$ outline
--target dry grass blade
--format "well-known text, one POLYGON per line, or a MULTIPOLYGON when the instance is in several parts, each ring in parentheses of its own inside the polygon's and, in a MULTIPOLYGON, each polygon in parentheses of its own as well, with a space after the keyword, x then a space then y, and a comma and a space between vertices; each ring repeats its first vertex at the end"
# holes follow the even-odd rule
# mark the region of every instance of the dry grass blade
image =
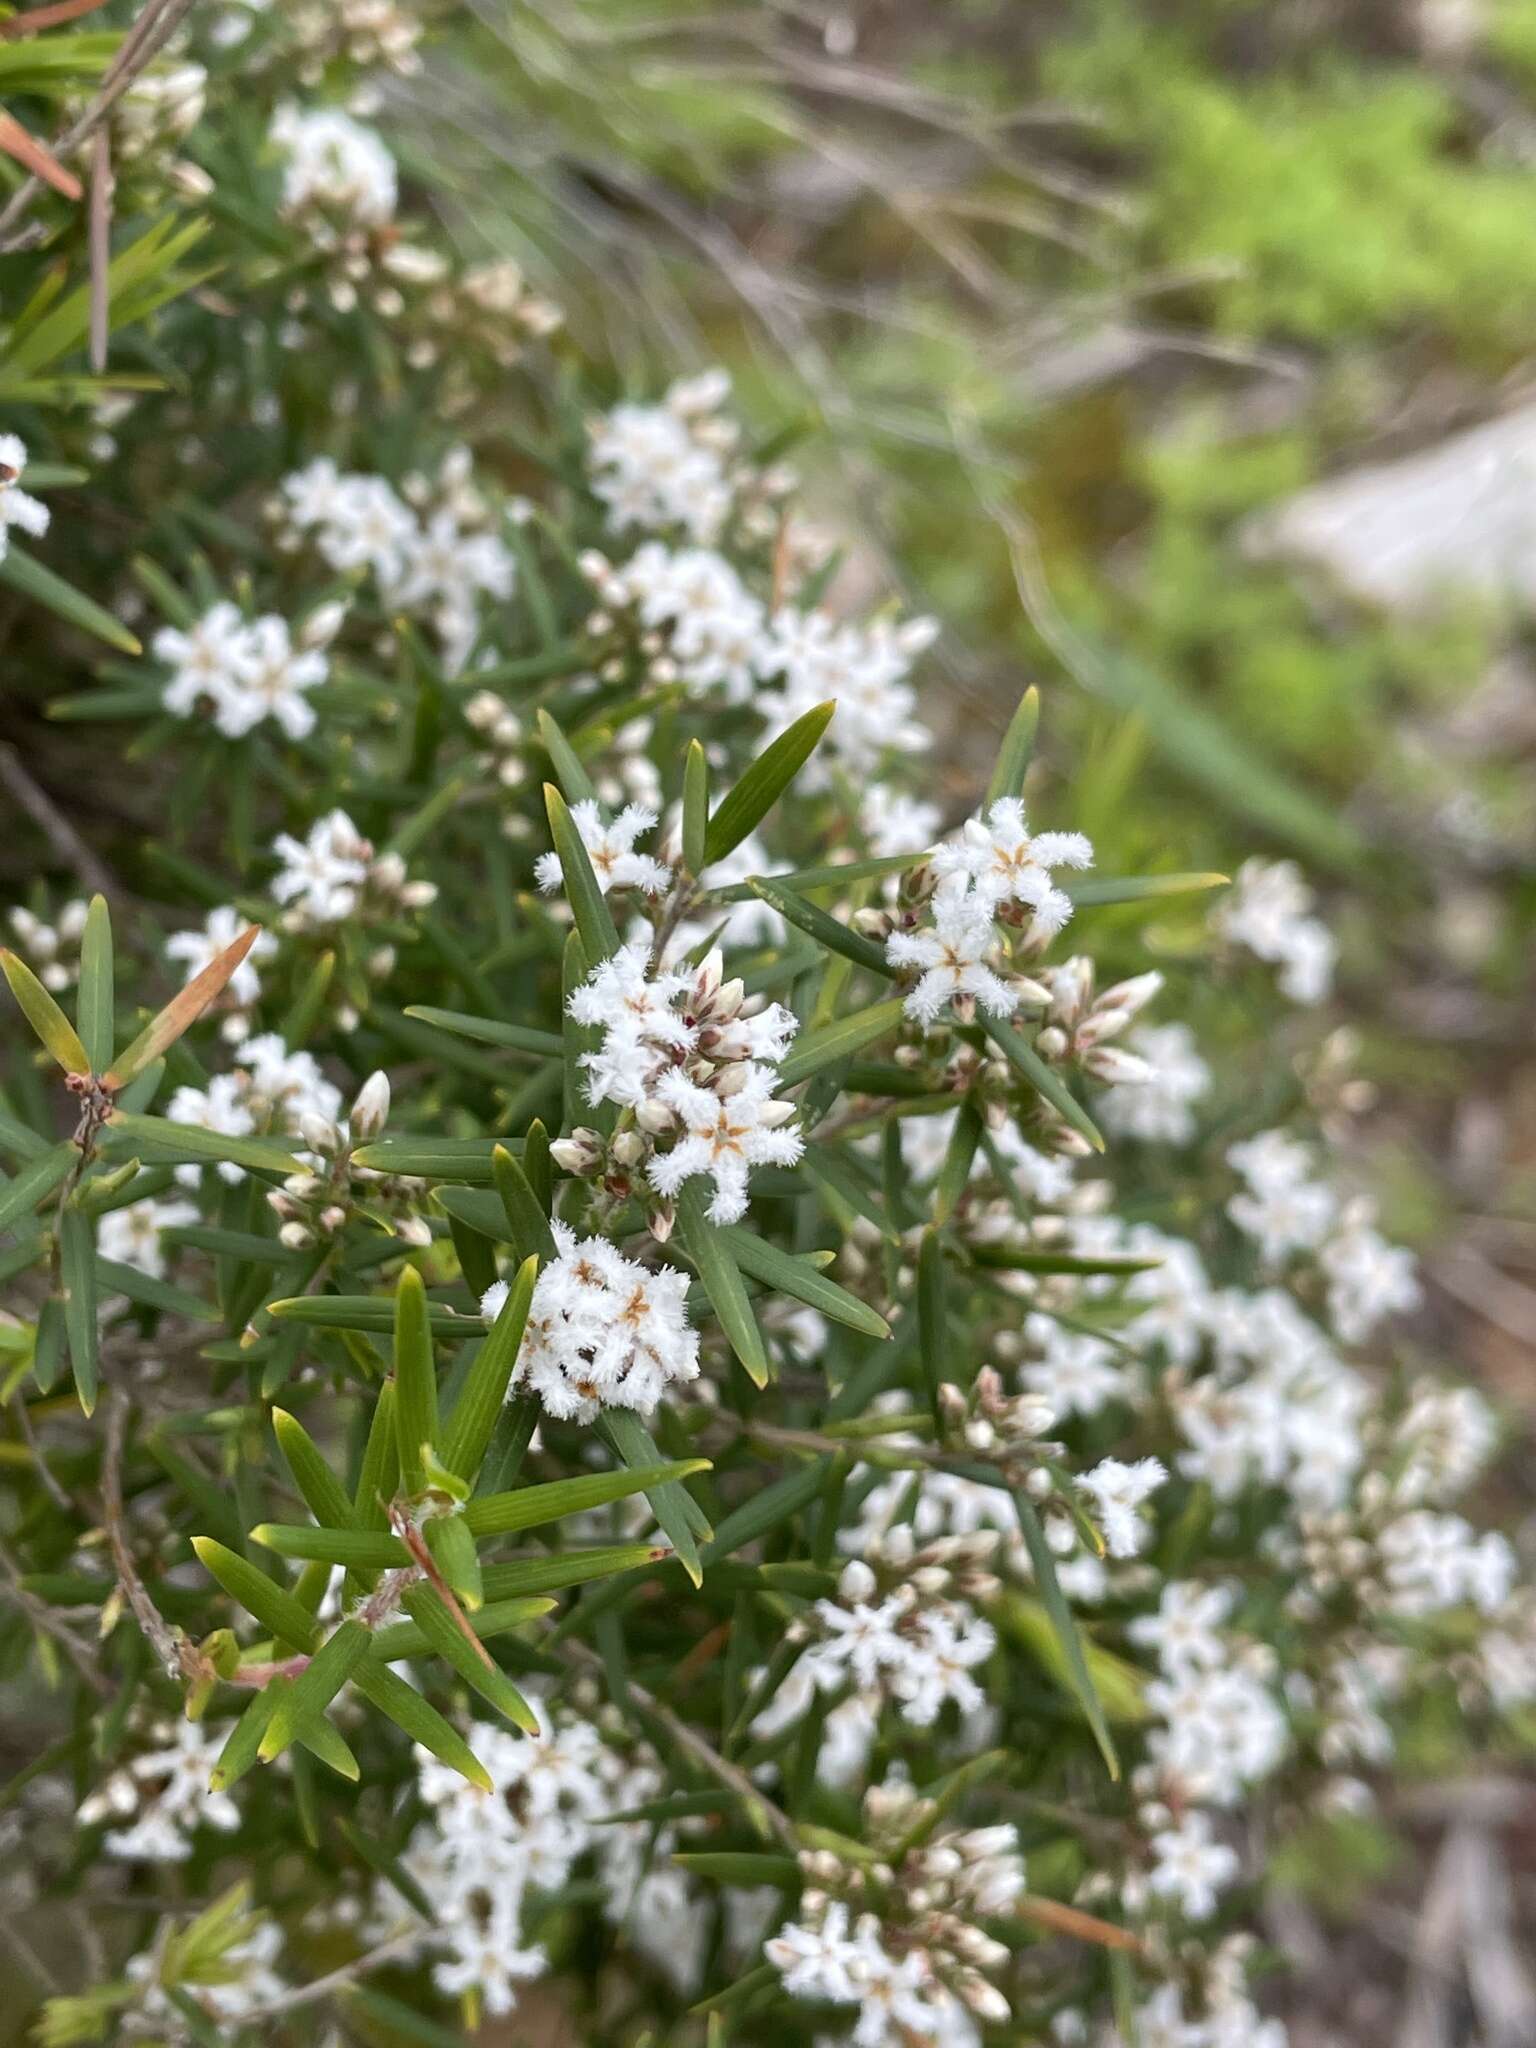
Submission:
POLYGON ((196 976, 165 1006, 115 1063, 102 1084, 111 1091, 122 1088, 186 1032, 225 987, 244 960, 263 928, 253 924, 196 976))
POLYGON ((0 23, 0 40, 20 40, 50 28, 71 22, 106 5, 106 0, 56 0, 56 4, 40 7, 0 23))

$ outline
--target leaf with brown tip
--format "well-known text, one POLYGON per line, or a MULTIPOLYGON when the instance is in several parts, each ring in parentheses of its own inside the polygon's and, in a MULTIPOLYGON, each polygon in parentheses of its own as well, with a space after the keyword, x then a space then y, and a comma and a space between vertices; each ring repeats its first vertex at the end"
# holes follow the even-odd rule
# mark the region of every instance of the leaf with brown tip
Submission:
POLYGON ((224 989, 246 957, 263 928, 252 924, 197 975, 167 1004, 115 1062, 103 1085, 111 1090, 121 1089, 177 1041, 224 989))

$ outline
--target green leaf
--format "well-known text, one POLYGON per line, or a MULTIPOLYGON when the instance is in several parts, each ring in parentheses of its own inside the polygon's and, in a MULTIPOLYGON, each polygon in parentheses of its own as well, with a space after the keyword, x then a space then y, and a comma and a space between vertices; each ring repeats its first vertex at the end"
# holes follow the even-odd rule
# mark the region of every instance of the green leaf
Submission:
POLYGON ((1077 1102, 1058 1075, 1010 1023, 983 1013, 979 1021, 1013 1066, 1070 1127, 1078 1131, 1099 1152, 1105 1152, 1105 1141, 1092 1120, 1077 1102))
POLYGON ((677 1227, 683 1250, 694 1267, 733 1352, 757 1387, 766 1386, 769 1376, 769 1361, 742 1276, 729 1246, 719 1227, 707 1220, 704 1197, 695 1179, 680 1188, 676 1205, 677 1227))
POLYGON ((946 1305, 946 1278, 942 1240, 937 1229, 931 1226, 923 1233, 918 1264, 919 1353, 930 1406, 937 1421, 939 1415, 938 1390, 946 1377, 947 1343, 946 1305))
POLYGON ((619 948, 619 938, 605 897, 598 885, 587 850, 563 796, 551 785, 545 785, 545 803, 555 851, 560 861, 565 892, 573 913, 578 934, 590 968, 612 956, 619 948))
MULTIPOLYGON (((669 1539, 677 1558, 696 1587, 703 1581, 693 1521, 695 1506, 685 1488, 675 1479, 646 1487, 647 1500, 657 1521, 669 1539)), ((624 1465, 633 1472, 658 1469, 663 1462, 660 1451, 638 1415, 632 1411, 613 1407, 600 1416, 597 1426, 624 1465)))
POLYGON ((211 1577, 277 1641, 291 1645, 296 1652, 309 1654, 320 1636, 320 1625, 303 1605, 255 1565, 210 1537, 193 1537, 191 1546, 211 1577))
MULTIPOLYGON (((393 1334, 396 1321, 395 1304, 385 1295, 292 1296, 265 1304, 265 1313, 280 1321, 294 1322, 320 1328, 356 1331, 367 1334, 393 1334)), ((431 1304, 428 1311, 428 1326, 432 1336, 452 1339, 479 1336, 485 1327, 478 1316, 431 1304)))
POLYGON ((512 1243, 520 1260, 535 1256, 546 1261, 555 1258, 556 1248, 549 1217, 516 1157, 503 1146, 497 1146, 492 1156, 493 1178, 504 1208, 512 1243))
POLYGON ((97 1257, 96 1274, 99 1292, 106 1294, 121 1294, 138 1304, 193 1321, 216 1322, 220 1320, 220 1309, 189 1292, 124 1263, 97 1257))
POLYGON ((398 1443, 395 1420, 395 1382, 387 1378, 378 1391, 360 1466, 354 1498, 356 1525, 363 1530, 383 1530, 387 1525, 386 1503, 394 1496, 398 1481, 398 1443))
POLYGON ((31 1212, 70 1172, 79 1161, 80 1153, 71 1142, 62 1142, 28 1161, 8 1184, 0 1184, 0 1229, 6 1229, 31 1212))
POLYGON ((695 737, 689 742, 684 763, 682 818, 682 851, 684 867, 690 875, 697 877, 702 874, 707 858, 706 848, 709 819, 708 763, 702 743, 695 737))
POLYGON ((766 879, 802 895, 824 888, 844 890, 861 881, 905 872, 916 867, 928 858, 930 849, 922 849, 914 852, 787 871, 768 876, 758 877, 711 892, 713 901, 724 903, 748 901, 752 894, 752 880, 766 879))
POLYGON ((99 1342, 97 1309, 95 1235, 91 1219, 71 1203, 64 1203, 57 1218, 60 1285, 70 1359, 81 1408, 88 1416, 95 1408, 99 1376, 99 1342))
POLYGON ((300 1171, 299 1162, 277 1139, 231 1136, 145 1114, 115 1109, 108 1120, 108 1129, 126 1141, 147 1160, 156 1160, 171 1164, 225 1162, 285 1176, 300 1171))
POLYGON ((753 831, 797 775, 818 744, 836 709, 836 700, 829 700, 805 713, 771 743, 749 767, 710 818, 705 839, 704 862, 706 867, 724 858, 753 831))
POLYGON ((526 1595, 552 1593, 603 1577, 627 1572, 664 1561, 670 1553, 662 1545, 638 1544, 603 1546, 539 1555, 528 1559, 484 1566, 483 1584, 487 1605, 477 1620, 480 1625, 496 1603, 526 1595))
POLYGON ((750 890, 826 950, 842 955, 855 964, 889 979, 895 978, 896 971, 887 961, 882 948, 772 878, 756 877, 749 880, 750 890))
POLYGON ((404 1731, 403 1732, 488 1794, 494 1789, 489 1774, 451 1725, 410 1686, 382 1664, 370 1659, 358 1666, 351 1677, 354 1689, 404 1731))
POLYGON ((946 1223, 952 1215, 968 1184, 973 1163, 983 1132, 982 1118, 974 1102, 967 1098, 959 1108, 934 1191, 934 1221, 940 1224, 946 1223))
POLYGON ((0 581, 80 630, 134 657, 143 653, 142 644, 118 619, 12 542, 0 557, 0 581))
POLYGON ((0 949, 0 967, 18 1004, 37 1037, 59 1066, 68 1074, 87 1075, 92 1071, 89 1056, 80 1038, 62 1010, 25 961, 8 949, 0 949))
POLYGON ((521 1531, 619 1500, 710 1468, 709 1460, 685 1460, 632 1470, 593 1474, 527 1487, 505 1493, 477 1497, 469 1503, 462 1518, 476 1538, 521 1531))
POLYGON ((523 1338, 538 1270, 538 1259, 532 1255, 523 1262, 493 1326, 475 1356, 442 1433, 441 1460, 451 1470, 472 1483, 478 1473, 496 1421, 502 1411, 523 1338))
POLYGON ((1074 1616, 1059 1583, 1052 1553, 1035 1506, 1022 1491, 1014 1491, 1012 1499, 1038 1591, 1063 1652, 1070 1681, 1092 1731, 1111 1778, 1118 1781, 1120 1774, 1119 1762, 1100 1701, 1086 1662, 1083 1643, 1074 1616))
POLYGON ((860 1009, 798 1039, 779 1066, 779 1081, 786 1089, 812 1076, 825 1067, 852 1056, 901 1026, 904 1008, 901 998, 894 998, 860 1009))
POLYGON ((1186 894, 1202 893, 1228 886, 1231 878, 1214 872, 1187 872, 1138 877, 1097 877, 1067 880, 1063 886, 1076 907, 1084 908, 1148 900, 1153 901, 1186 894))
POLYGON ((740 1548, 772 1533, 820 1496, 831 1461, 824 1456, 812 1460, 764 1488, 723 1519, 704 1554, 705 1564, 714 1564, 740 1548))
MULTIPOLYGON (((467 1640, 434 1587, 424 1585, 410 1589, 403 1603, 432 1650, 473 1690, 514 1726, 529 1734, 539 1734, 539 1723, 527 1701, 496 1664, 467 1640)), ((554 1603, 540 1599, 515 1603, 527 1609, 526 1619, 548 1611, 554 1603)))
POLYGON ((373 1637, 363 1622, 349 1619, 341 1622, 280 1699, 257 1747, 258 1760, 269 1763, 290 1745, 301 1723, 312 1717, 319 1718, 367 1653, 373 1637))
POLYGON ((716 1226, 716 1231, 741 1271, 776 1291, 805 1303, 830 1319, 869 1336, 884 1339, 892 1335, 889 1324, 874 1308, 824 1275, 805 1256, 789 1254, 740 1225, 716 1226))
POLYGON ((82 938, 77 1010, 78 1031, 93 1073, 102 1074, 111 1066, 114 1042, 114 957, 109 905, 99 893, 91 899, 82 938))
POLYGON ((1035 1273, 1124 1276, 1155 1269, 1163 1262, 1157 1258, 1142 1259, 1112 1256, 1094 1257, 1068 1253, 1021 1250, 999 1245, 976 1244, 970 1247, 969 1255, 973 1264, 983 1268, 1027 1271, 1035 1273))
POLYGON ((256 1763, 258 1748, 277 1705, 278 1687, 270 1685, 253 1697, 227 1739, 210 1776, 210 1788, 216 1791, 226 1790, 246 1774, 256 1763))
POLYGON ((302 1525, 263 1523, 250 1530, 251 1539, 278 1555, 365 1570, 391 1569, 413 1563, 410 1551, 397 1537, 381 1531, 329 1529, 302 1525))
POLYGON ((763 1886, 798 1887, 803 1880, 800 1865, 794 1856, 750 1852, 694 1851, 673 1853, 671 1861, 691 1875, 730 1886, 751 1887, 763 1886))
POLYGON ((344 1488, 301 1423, 285 1410, 275 1407, 272 1411, 273 1429, 298 1491, 321 1527, 345 1529, 358 1527, 353 1505, 344 1488))
POLYGON ((1023 694, 1005 733, 986 792, 983 809, 987 810, 1000 799, 1020 796, 1033 753, 1039 716, 1040 701, 1038 689, 1031 685, 1023 694))
POLYGON ((384 1139, 359 1149, 353 1155, 354 1162, 384 1174, 439 1179, 479 1186, 491 1186, 494 1139, 453 1139, 423 1136, 384 1139))
POLYGON ((457 1036, 548 1058, 561 1058, 563 1053, 563 1039, 559 1034, 428 1006, 412 1005, 406 1007, 403 1015, 437 1027, 457 1036))
MULTIPOLYGON (((472 1615, 471 1624, 476 1638, 484 1642, 509 1632, 550 1611, 555 1603, 549 1598, 518 1597, 485 1604, 472 1615)), ((375 1655, 385 1663, 419 1659, 429 1654, 434 1646, 417 1622, 406 1620, 381 1630, 375 1637, 375 1655)))
POLYGON ((422 1448, 437 1445, 437 1383, 427 1299, 421 1274, 409 1265, 401 1272, 395 1300, 394 1359, 396 1391, 396 1422, 402 1490, 413 1497, 421 1493, 425 1485, 422 1448))
POLYGON ((546 750, 568 803, 596 799, 596 792, 592 780, 559 724, 547 710, 542 709, 537 713, 536 724, 540 740, 546 750))

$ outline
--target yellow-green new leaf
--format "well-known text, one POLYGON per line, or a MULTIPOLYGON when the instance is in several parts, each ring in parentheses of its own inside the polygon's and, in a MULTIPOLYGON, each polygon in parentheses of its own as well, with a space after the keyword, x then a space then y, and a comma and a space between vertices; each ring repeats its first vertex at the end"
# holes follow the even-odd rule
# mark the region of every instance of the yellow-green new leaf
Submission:
POLYGON ((9 949, 0 949, 0 967, 18 1004, 39 1040, 61 1068, 68 1074, 87 1075, 92 1071, 90 1057, 80 1037, 62 1010, 25 961, 9 949))

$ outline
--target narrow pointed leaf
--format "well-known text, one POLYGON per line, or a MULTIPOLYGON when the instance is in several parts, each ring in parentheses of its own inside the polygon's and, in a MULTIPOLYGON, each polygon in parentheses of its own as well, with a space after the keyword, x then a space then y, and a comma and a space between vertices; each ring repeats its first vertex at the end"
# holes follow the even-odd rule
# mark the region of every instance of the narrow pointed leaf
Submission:
POLYGON ((706 841, 708 826, 708 764, 702 743, 695 737, 690 742, 685 756, 682 815, 682 843, 683 863, 688 873, 696 877, 702 874, 706 861, 706 841))
POLYGON ((512 1242, 520 1260, 535 1256, 546 1261, 554 1259, 556 1248, 549 1218, 517 1158, 503 1146, 497 1146, 492 1157, 492 1169, 495 1185, 504 1207, 512 1242))
POLYGON ((596 792, 591 778, 561 727, 547 710, 542 709, 537 713, 536 723, 540 741, 546 750, 568 803, 594 799, 596 792))
POLYGON ((1038 689, 1032 686, 1024 692, 1005 733, 986 792, 985 808, 1002 798, 1017 797, 1021 794, 1034 749, 1040 706, 1038 689))
POLYGON ((133 657, 143 653, 141 642, 115 617, 12 542, 0 560, 0 581, 86 633, 133 657))
POLYGON ((253 924, 185 985, 183 989, 167 1004, 123 1053, 105 1079, 105 1085, 114 1090, 122 1088, 180 1038, 220 994, 244 960, 262 929, 253 924))
POLYGON ((1093 1121, 1077 1102, 1058 1075, 1012 1025, 1001 1019, 983 1014, 979 1021, 1013 1066, 1070 1127, 1078 1131, 1099 1153, 1105 1150, 1105 1141, 1093 1121))
POLYGON ((528 1734, 538 1734, 540 1725, 527 1701, 496 1664, 464 1636, 437 1592, 431 1586, 420 1586, 408 1592, 403 1603, 432 1650, 446 1662, 466 1684, 515 1727, 528 1734))
POLYGON ((769 1377, 769 1361, 742 1276, 722 1231, 706 1217, 704 1200, 696 1181, 689 1181, 678 1193, 676 1212, 681 1245, 695 1269, 732 1350, 756 1386, 764 1387, 769 1377))
POLYGON ((522 1560, 484 1566, 483 1583, 487 1605, 476 1618, 477 1632, 498 1604, 523 1596, 552 1593, 597 1579, 638 1569, 664 1561, 669 1554, 663 1546, 643 1543, 594 1547, 542 1555, 522 1560))
POLYGON ((776 1291, 797 1299, 834 1321, 874 1338, 890 1338, 890 1325, 875 1309, 823 1274, 804 1256, 788 1253, 740 1225, 716 1226, 717 1233, 742 1272, 776 1291))
POLYGON ((1072 1685, 1112 1779, 1119 1780, 1120 1766, 1101 1703, 1090 1674, 1076 1620, 1058 1581, 1054 1559, 1036 1508, 1023 1492, 1015 1492, 1012 1498, 1039 1595, 1058 1637, 1072 1685))
POLYGON ((404 1015, 464 1038, 549 1058, 561 1058, 564 1042, 559 1034, 428 1006, 414 1005, 405 1007, 404 1015))
POLYGON ((409 1496, 421 1492, 425 1482, 422 1454, 423 1446, 435 1445, 437 1430, 437 1384, 427 1299, 420 1272, 408 1265, 400 1276, 395 1301, 394 1358, 396 1392, 396 1422, 402 1487, 409 1496))
MULTIPOLYGON (((668 1538, 679 1561, 696 1587, 702 1583, 702 1571, 693 1519, 695 1506, 685 1487, 675 1478, 646 1486, 646 1497, 657 1521, 668 1538)), ((660 1451, 638 1415, 629 1410, 615 1408, 607 1410, 599 1419, 599 1429, 626 1467, 633 1471, 655 1470, 662 1462, 660 1451)))
MULTIPOLYGON (((556 1603, 547 1597, 519 1597, 487 1603, 470 1618, 475 1637, 482 1641, 491 1640, 550 1612, 556 1603)), ((379 1631, 375 1638, 375 1655, 385 1663, 419 1659, 431 1652, 432 1644, 426 1632, 413 1620, 396 1623, 379 1631)))
POLYGON ((825 911, 769 877, 754 877, 749 882, 750 890, 825 949, 842 955, 854 963, 888 979, 895 978, 896 970, 888 963, 882 948, 825 911))
POLYGON ((115 1109, 108 1120, 108 1129, 127 1141, 146 1160, 176 1164, 226 1162, 256 1170, 285 1175, 299 1171, 299 1161, 277 1139, 231 1136, 155 1116, 115 1109))
POLYGON ((74 1027, 26 962, 9 949, 0 949, 0 967, 18 1004, 37 1037, 65 1073, 85 1075, 92 1071, 89 1055, 74 1027))
POLYGON ((490 1793, 494 1788, 488 1773, 473 1752, 442 1715, 403 1680, 375 1659, 367 1659, 352 1673, 353 1688, 417 1742, 483 1790, 490 1793))
POLYGON ((613 1502, 710 1468, 708 1460, 685 1460, 632 1470, 587 1475, 471 1499, 462 1518, 476 1538, 524 1530, 613 1502))
POLYGON ((705 839, 704 861, 707 866, 725 857, 752 832, 798 774, 818 744, 836 709, 835 700, 830 700, 806 712, 772 742, 748 768, 710 818, 705 839))
POLYGON ((289 1746, 303 1720, 321 1715, 367 1652, 372 1640, 371 1631, 356 1619, 343 1621, 322 1645, 282 1697, 261 1738, 257 1753, 260 1761, 270 1762, 289 1746))
POLYGON ((584 843, 564 798, 552 785, 545 785, 546 808, 555 851, 560 860, 565 891, 589 965, 604 961, 619 950, 619 938, 605 897, 599 887, 584 843))
POLYGON ((300 1422, 287 1411, 275 1407, 271 1413, 274 1432, 296 1486, 317 1522, 324 1527, 346 1529, 358 1526, 352 1503, 340 1481, 300 1422))
POLYGON ((918 1265, 919 1352, 928 1399, 936 1421, 939 1415, 938 1390, 946 1377, 947 1341, 946 1312, 946 1276, 942 1241, 937 1230, 931 1226, 923 1233, 918 1265))
MULTIPOLYGON (((286 1298, 265 1304, 265 1313, 282 1322, 293 1322, 320 1328, 356 1331, 367 1334, 393 1334, 396 1324, 396 1307, 386 1295, 318 1295, 286 1298)), ((434 1337, 463 1338, 476 1336, 485 1327, 478 1317, 429 1303, 427 1313, 428 1328, 434 1337)))
POLYGON ((506 1403, 507 1390, 516 1367, 538 1271, 538 1259, 532 1255, 525 1260, 490 1331, 473 1360, 442 1434, 441 1454, 444 1465, 472 1483, 477 1476, 496 1421, 506 1403))
POLYGON ((62 1182, 79 1160, 79 1151, 72 1143, 64 1142, 29 1160, 9 1183, 0 1187, 0 1230, 7 1229, 29 1213, 62 1182))
POLYGON ((98 894, 91 899, 82 938, 77 1008, 77 1028, 93 1073, 104 1073, 111 1064, 114 1040, 114 961, 110 911, 105 898, 98 894))
POLYGON ((899 1028, 905 1008, 901 999, 894 998, 867 1007, 843 1017, 798 1039, 778 1068, 781 1085, 790 1087, 840 1060, 850 1057, 899 1028))
POLYGON ((1231 878, 1215 872, 1188 872, 1136 877, 1104 877, 1074 878, 1065 882, 1064 887, 1076 907, 1081 908, 1141 901, 1155 901, 1174 896, 1203 893, 1228 886, 1231 878))
POLYGON ((88 1416, 95 1408, 99 1377, 99 1348, 94 1227, 89 1217, 67 1201, 61 1208, 58 1217, 59 1270, 67 1341, 75 1385, 82 1409, 88 1416))
POLYGON ((376 1570, 407 1566, 413 1561, 407 1547, 395 1537, 383 1531, 329 1529, 302 1525, 264 1523, 250 1530, 251 1539, 278 1555, 365 1570, 376 1570))
POLYGON ((320 1637, 320 1626, 301 1602, 248 1560, 210 1537, 193 1537, 193 1549, 212 1578, 276 1640, 291 1645, 297 1652, 309 1654, 320 1637))

